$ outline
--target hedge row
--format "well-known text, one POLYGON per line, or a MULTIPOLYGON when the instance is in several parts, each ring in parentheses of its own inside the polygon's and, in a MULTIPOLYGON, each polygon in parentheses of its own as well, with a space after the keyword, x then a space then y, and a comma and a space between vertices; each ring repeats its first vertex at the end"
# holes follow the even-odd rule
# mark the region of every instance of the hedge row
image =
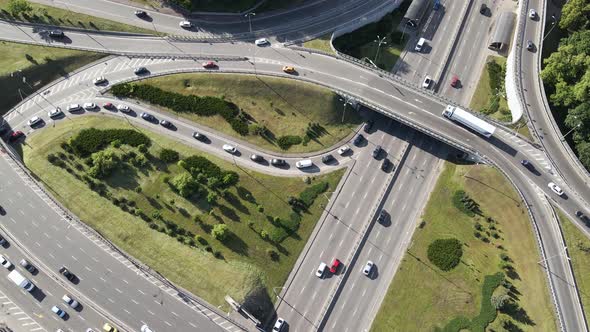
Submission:
POLYGON ((86 157, 103 149, 112 142, 116 140, 122 144, 126 144, 135 147, 142 145, 149 146, 152 142, 147 136, 140 132, 128 129, 107 129, 101 130, 93 128, 84 129, 77 135, 70 140, 69 145, 75 154, 81 157, 86 157))
POLYGON ((321 194, 327 190, 329 185, 327 182, 321 182, 316 184, 305 189, 304 191, 300 193, 299 198, 303 203, 307 207, 309 208, 313 203, 317 196, 321 194))
POLYGON ((276 140, 278 146, 282 149, 285 150, 289 149, 292 145, 297 145, 302 143, 302 138, 298 136, 288 135, 284 136, 282 136, 278 137, 277 142, 276 140))
POLYGON ((220 115, 228 122, 235 131, 242 135, 248 135, 248 125, 238 116, 239 110, 237 106, 220 98, 208 96, 203 97, 192 95, 187 95, 166 91, 150 85, 125 83, 116 85, 111 88, 111 93, 118 97, 129 97, 136 98, 158 105, 169 108, 178 113, 189 113, 201 116, 207 116, 220 115))

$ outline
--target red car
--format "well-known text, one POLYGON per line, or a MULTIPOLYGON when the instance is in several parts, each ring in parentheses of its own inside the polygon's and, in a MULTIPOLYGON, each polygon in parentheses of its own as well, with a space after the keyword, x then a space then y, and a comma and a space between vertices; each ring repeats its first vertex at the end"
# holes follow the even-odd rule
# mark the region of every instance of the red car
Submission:
POLYGON ((103 106, 105 109, 113 109, 114 107, 114 105, 112 103, 108 102, 106 103, 104 103, 103 106))
POLYGON ((454 75, 452 78, 451 82, 451 86, 456 88, 458 87, 460 82, 458 76, 454 75))
POLYGON ((217 64, 216 63, 212 61, 207 61, 209 62, 205 62, 201 65, 205 68, 208 69, 212 68, 216 68, 217 66, 217 64))
POLYGON ((24 133, 21 131, 15 131, 10 134, 9 141, 12 142, 16 141, 17 140, 23 136, 24 136, 24 133))
POLYGON ((337 273, 337 272, 339 268, 342 264, 340 260, 339 262, 339 259, 334 259, 332 264, 330 268, 330 272, 334 274, 337 273))

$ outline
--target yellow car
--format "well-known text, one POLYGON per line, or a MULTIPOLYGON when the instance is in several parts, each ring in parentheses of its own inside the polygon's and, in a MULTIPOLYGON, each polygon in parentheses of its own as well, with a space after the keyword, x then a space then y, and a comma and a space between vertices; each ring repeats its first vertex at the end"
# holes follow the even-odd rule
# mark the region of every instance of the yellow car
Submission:
POLYGON ((110 324, 109 323, 105 323, 103 326, 103 330, 106 332, 118 332, 118 329, 114 327, 110 324))
POLYGON ((295 73, 295 68, 291 66, 284 66, 282 70, 286 73, 295 73))

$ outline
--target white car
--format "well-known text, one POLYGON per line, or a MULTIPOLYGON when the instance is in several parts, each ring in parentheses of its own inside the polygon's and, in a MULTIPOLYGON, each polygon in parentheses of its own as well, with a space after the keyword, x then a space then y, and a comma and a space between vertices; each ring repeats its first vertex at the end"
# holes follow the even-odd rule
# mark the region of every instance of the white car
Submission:
POLYGON ((69 104, 67 108, 68 112, 73 112, 81 110, 83 108, 79 105, 81 104, 69 104))
POLYGON ((69 295, 65 294, 64 296, 63 294, 62 300, 71 307, 75 309, 76 308, 79 306, 79 303, 75 300, 69 295))
POLYGON ((88 110, 92 110, 98 107, 97 106, 95 103, 84 103, 83 106, 84 109, 88 110))
POLYGON ((255 45, 260 46, 268 45, 270 43, 267 38, 263 38, 259 39, 256 39, 255 41, 255 45))
POLYGON ((54 118, 62 115, 64 113, 58 108, 54 109, 53 109, 48 112, 48 116, 51 118, 54 118))
POLYGON ((351 150, 349 146, 345 145, 338 149, 338 151, 337 151, 339 155, 343 155, 350 151, 351 150))
POLYGON ((32 127, 33 126, 41 122, 43 120, 39 117, 37 116, 32 117, 28 122, 28 125, 32 127))
POLYGON ((529 12, 529 18, 531 19, 535 19, 537 15, 536 11, 534 10, 536 9, 530 9, 529 12))
POLYGON ((365 276, 369 276, 370 275, 373 268, 374 264, 373 262, 369 260, 364 267, 362 272, 365 276))
POLYGON ((130 112, 130 110, 129 106, 121 104, 120 104, 116 106, 117 110, 121 112, 126 113, 130 112))
POLYGON ((274 332, 280 332, 282 329, 285 323, 285 321, 284 319, 279 317, 275 323, 272 330, 274 332))
POLYGON ((102 76, 98 77, 93 80, 93 82, 95 85, 101 84, 105 82, 106 82, 106 78, 102 76))
POLYGON ((185 28, 192 28, 193 25, 192 24, 190 21, 188 21, 184 20, 186 21, 181 21, 179 24, 180 27, 185 28))
POLYGON ((52 308, 52 312, 53 312, 61 318, 64 318, 65 316, 65 312, 63 310, 56 306, 53 306, 52 308))
POLYGON ((321 262, 315 274, 317 277, 322 278, 323 278, 323 276, 327 267, 327 264, 323 262, 321 262))
POLYGON ((0 264, 6 268, 9 269, 13 266, 11 262, 6 258, 2 255, 0 255, 0 264))
POLYGON ((551 182, 549 184, 548 182, 548 187, 555 193, 560 196, 564 194, 563 190, 558 186, 555 183, 551 182))
POLYGON ((432 82, 432 78, 430 76, 426 76, 423 82, 422 86, 423 88, 428 89, 430 86, 432 82))
POLYGON ((237 152, 237 148, 234 147, 228 144, 224 144, 222 148, 223 148, 223 150, 229 153, 234 154, 237 152))
POLYGON ((140 331, 143 332, 154 332, 145 324, 141 326, 140 331))

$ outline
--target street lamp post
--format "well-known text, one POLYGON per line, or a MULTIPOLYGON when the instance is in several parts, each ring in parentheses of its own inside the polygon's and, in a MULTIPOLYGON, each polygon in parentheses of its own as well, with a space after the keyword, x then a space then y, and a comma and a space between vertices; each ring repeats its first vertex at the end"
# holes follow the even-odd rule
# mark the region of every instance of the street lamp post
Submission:
POLYGON ((385 44, 386 46, 387 42, 385 42, 386 37, 382 37, 382 38, 378 35, 376 40, 373 41, 378 44, 378 46, 375 57, 373 62, 376 64, 379 53, 381 45, 385 44))
MULTIPOLYGON (((541 265, 543 262, 546 262, 551 259, 559 256, 563 256, 565 253, 567 249, 567 247, 564 247, 559 254, 554 255, 545 259, 539 261, 539 262, 537 263, 541 265)), ((568 258, 567 254, 565 257, 567 260, 571 260, 569 256, 568 258)))
POLYGON ((353 100, 347 96, 343 98, 339 98, 341 99, 339 100, 343 102, 343 112, 341 121, 343 124, 344 120, 344 119, 346 107, 347 104, 351 104, 352 105, 351 101, 353 100))
MULTIPOLYGON (((251 17, 256 15, 256 13, 254 12, 248 12, 243 16, 248 17, 249 25, 250 36, 251 34, 252 36, 252 28, 251 17)), ((256 63, 255 57, 256 49, 254 46, 253 51, 253 64, 255 73, 255 77, 257 75, 256 66, 255 61, 256 63)))
POLYGON ((557 19, 554 13, 551 17, 552 19, 551 25, 553 26, 551 28, 543 38, 542 41, 544 41, 552 31, 555 27, 556 25, 557 19))
MULTIPOLYGON (((580 122, 570 130, 560 138, 560 141, 565 141, 566 136, 567 136, 571 133, 576 129, 580 127, 583 124, 580 122)), ((577 120, 578 119, 577 116, 573 116, 573 118, 577 120)))

